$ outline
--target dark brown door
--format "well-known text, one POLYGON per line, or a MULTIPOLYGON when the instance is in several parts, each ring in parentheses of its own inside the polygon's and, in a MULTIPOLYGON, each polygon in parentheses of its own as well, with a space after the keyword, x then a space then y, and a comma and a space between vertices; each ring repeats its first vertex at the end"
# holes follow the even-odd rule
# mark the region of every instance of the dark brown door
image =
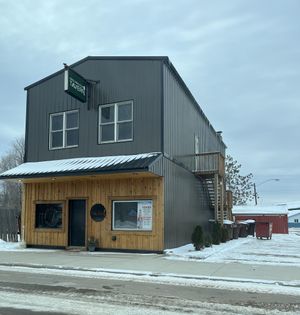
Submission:
POLYGON ((69 200, 69 236, 68 245, 71 246, 77 246, 81 247, 85 246, 85 238, 86 216, 86 200, 69 200))

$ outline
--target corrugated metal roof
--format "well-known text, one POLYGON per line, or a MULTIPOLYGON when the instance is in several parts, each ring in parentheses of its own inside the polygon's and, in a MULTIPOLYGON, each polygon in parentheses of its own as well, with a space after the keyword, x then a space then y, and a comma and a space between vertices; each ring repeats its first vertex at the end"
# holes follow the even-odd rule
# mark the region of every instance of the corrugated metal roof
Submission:
POLYGON ((291 210, 300 210, 300 201, 296 201, 292 202, 289 202, 277 204, 280 205, 287 205, 288 209, 291 210))
POLYGON ((299 215, 300 214, 300 210, 290 210, 288 213, 288 217, 292 217, 296 215, 299 215))
POLYGON ((42 177, 56 175, 69 175, 93 173, 125 171, 134 170, 144 170, 162 154, 158 152, 152 152, 154 153, 149 153, 133 155, 122 155, 116 156, 94 157, 80 158, 33 162, 24 163, 14 168, 0 174, 0 179, 42 177))
POLYGON ((238 215, 238 214, 242 215, 246 215, 250 214, 254 215, 255 214, 259 215, 264 214, 286 214, 288 213, 288 209, 286 205, 277 205, 273 206, 234 206, 232 210, 232 214, 234 215, 238 215))

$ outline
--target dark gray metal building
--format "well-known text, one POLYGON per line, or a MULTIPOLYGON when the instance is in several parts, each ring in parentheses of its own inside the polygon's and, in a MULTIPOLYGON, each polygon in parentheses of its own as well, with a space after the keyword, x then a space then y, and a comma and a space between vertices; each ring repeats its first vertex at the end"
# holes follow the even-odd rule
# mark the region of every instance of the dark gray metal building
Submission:
POLYGON ((96 236, 99 242, 98 248, 161 251, 166 248, 170 248, 189 243, 192 231, 196 225, 208 226, 208 220, 214 218, 221 220, 228 217, 224 187, 224 166, 225 146, 220 135, 214 129, 174 67, 168 57, 88 57, 68 67, 89 82, 87 90, 88 99, 85 103, 64 92, 65 68, 25 88, 27 92, 25 163, 18 168, 1 174, 2 179, 17 178, 23 180, 25 187, 23 224, 26 229, 28 245, 66 247, 75 245, 86 246, 90 236, 96 236), (80 245, 70 242, 70 231, 77 232, 70 224, 71 210, 70 200, 84 200, 84 230, 80 245), (60 204, 62 225, 53 228, 37 224, 37 213, 46 216, 51 210, 39 204, 60 204), (102 204, 106 215, 101 221, 93 220, 90 210, 94 204, 102 204), (119 214, 129 214, 134 207, 135 213, 124 228, 118 228, 117 218, 119 214), (47 171, 47 164, 41 162, 66 160, 69 164, 65 169, 55 168, 55 162, 47 171), (106 170, 100 162, 99 157, 114 159, 115 167, 106 170), (97 165, 79 168, 88 158, 95 158, 97 165), (142 225, 149 228, 138 228, 139 212, 144 215, 142 225), (151 205, 151 211, 142 210, 144 199, 151 205), (89 183, 94 181, 99 190, 93 195, 86 189, 97 189, 89 183), (145 158, 142 154, 151 154, 151 161, 146 159, 141 169, 141 161, 145 158), (124 164, 124 156, 139 162, 124 164), (124 186, 124 193, 116 192, 118 187, 124 186), (86 183, 76 190, 77 181, 86 183), (100 185, 107 192, 102 198, 100 185), (140 185, 144 186, 144 192, 138 192, 140 185), (132 190, 125 190, 129 182, 132 190), (52 191, 47 196, 46 189, 52 191), (62 188, 69 192, 63 194, 62 188))

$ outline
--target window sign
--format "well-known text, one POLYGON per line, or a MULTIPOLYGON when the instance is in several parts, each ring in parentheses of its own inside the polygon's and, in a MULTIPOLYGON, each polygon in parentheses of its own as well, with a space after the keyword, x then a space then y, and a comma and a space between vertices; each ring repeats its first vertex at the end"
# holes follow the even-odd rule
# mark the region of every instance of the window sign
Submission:
POLYGON ((138 203, 137 222, 137 229, 144 230, 152 230, 152 201, 141 201, 138 203))
POLYGON ((87 82, 83 77, 73 70, 70 69, 70 68, 66 68, 68 69, 65 69, 64 78, 64 89, 66 93, 67 93, 81 102, 86 102, 87 98, 87 82))
POLYGON ((130 201, 113 201, 113 230, 131 230, 152 231, 152 217, 153 207, 152 200, 140 200, 136 201, 132 200, 130 201))

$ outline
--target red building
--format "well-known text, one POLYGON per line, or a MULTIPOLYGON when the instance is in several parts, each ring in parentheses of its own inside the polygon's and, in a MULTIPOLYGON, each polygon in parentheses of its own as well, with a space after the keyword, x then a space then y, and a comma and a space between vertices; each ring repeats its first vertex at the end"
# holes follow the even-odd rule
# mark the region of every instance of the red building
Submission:
POLYGON ((249 219, 253 219, 257 222, 273 222, 273 233, 284 234, 288 234, 288 209, 286 205, 279 205, 281 206, 275 205, 277 206, 234 206, 232 210, 233 218, 234 216, 235 221, 241 221, 249 219))

